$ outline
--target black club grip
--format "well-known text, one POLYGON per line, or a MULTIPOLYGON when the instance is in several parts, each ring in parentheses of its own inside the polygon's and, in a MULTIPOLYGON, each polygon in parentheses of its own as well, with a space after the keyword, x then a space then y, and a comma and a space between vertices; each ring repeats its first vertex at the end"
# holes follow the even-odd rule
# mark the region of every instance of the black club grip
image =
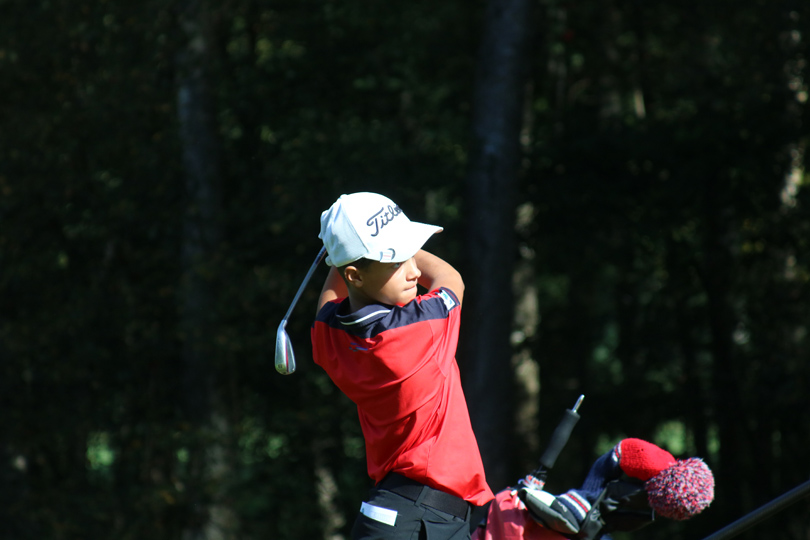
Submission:
POLYGON ((563 417, 553 433, 550 442, 540 460, 540 465, 547 470, 553 467, 561 451, 566 444, 574 427, 581 417, 576 411, 575 409, 567 409, 564 413, 563 417))

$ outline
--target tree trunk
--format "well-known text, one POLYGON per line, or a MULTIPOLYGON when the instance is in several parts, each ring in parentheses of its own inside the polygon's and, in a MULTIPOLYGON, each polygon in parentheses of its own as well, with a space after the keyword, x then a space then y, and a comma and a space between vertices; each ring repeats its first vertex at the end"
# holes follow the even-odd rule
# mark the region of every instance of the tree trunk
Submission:
POLYGON ((178 55, 177 104, 186 193, 186 203, 182 241, 183 284, 181 302, 181 324, 183 340, 183 409, 189 425, 187 494, 189 516, 183 535, 184 540, 215 540, 231 538, 235 524, 234 514, 221 504, 223 480, 228 477, 230 469, 224 440, 229 430, 227 416, 221 413, 214 382, 213 365, 216 304, 215 300, 214 267, 216 252, 222 235, 219 220, 222 207, 219 182, 221 166, 214 107, 208 71, 211 39, 208 14, 202 1, 189 0, 180 5, 179 15, 184 41, 178 55))
POLYGON ((706 183, 704 207, 705 224, 703 281, 708 303, 709 324, 711 339, 710 348, 713 360, 712 379, 714 412, 718 427, 720 447, 719 452, 719 463, 716 468, 718 500, 723 493, 728 496, 727 503, 734 513, 741 514, 750 501, 747 482, 742 474, 748 447, 744 431, 745 410, 740 393, 739 371, 735 361, 733 344, 734 316, 730 302, 729 284, 733 279, 726 219, 728 211, 720 195, 721 187, 718 178, 709 178, 706 183))
POLYGON ((464 272, 468 293, 465 297, 465 319, 462 329, 462 358, 464 382, 473 426, 476 433, 490 484, 497 489, 514 479, 508 465, 512 454, 513 420, 512 386, 513 378, 510 341, 514 305, 512 283, 515 254, 515 209, 520 157, 520 133, 532 4, 529 0, 490 0, 476 74, 471 159, 467 182, 466 214, 468 218, 466 251, 469 259, 464 272))

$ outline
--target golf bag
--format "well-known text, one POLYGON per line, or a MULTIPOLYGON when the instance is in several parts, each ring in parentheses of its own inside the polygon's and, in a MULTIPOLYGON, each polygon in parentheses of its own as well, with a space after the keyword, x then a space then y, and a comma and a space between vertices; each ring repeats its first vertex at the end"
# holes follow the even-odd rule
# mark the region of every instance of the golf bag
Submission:
POLYGON ((486 517, 473 532, 471 540, 558 540, 564 538, 575 540, 608 539, 611 532, 636 530, 649 524, 659 516, 677 520, 689 519, 709 506, 714 496, 714 478, 708 467, 698 458, 676 459, 667 451, 644 440, 632 438, 624 439, 593 463, 582 485, 557 496, 544 490, 547 475, 579 418, 577 410, 585 397, 581 395, 574 407, 567 410, 552 436, 551 442, 541 458, 539 467, 519 481, 516 486, 498 492, 488 509, 486 517))
POLYGON ((471 540, 559 540, 570 538, 591 540, 600 538, 607 539, 610 533, 616 531, 631 531, 639 529, 655 521, 655 513, 647 502, 643 484, 629 480, 614 480, 607 483, 596 503, 592 505, 579 532, 570 536, 548 527, 537 515, 537 509, 531 500, 528 507, 520 495, 520 489, 508 488, 496 493, 494 501, 490 504, 486 517, 473 532, 471 540))

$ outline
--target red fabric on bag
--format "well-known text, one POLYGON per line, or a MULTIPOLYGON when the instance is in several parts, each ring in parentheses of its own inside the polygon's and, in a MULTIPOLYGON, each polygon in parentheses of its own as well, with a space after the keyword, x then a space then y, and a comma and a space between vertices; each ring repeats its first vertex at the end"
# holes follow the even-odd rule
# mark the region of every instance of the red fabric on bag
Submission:
POLYGON ((471 540, 565 540, 565 537, 558 533, 545 528, 540 525, 532 519, 516 492, 507 489, 496 494, 494 500, 489 508, 486 529, 478 528, 472 533, 471 540))

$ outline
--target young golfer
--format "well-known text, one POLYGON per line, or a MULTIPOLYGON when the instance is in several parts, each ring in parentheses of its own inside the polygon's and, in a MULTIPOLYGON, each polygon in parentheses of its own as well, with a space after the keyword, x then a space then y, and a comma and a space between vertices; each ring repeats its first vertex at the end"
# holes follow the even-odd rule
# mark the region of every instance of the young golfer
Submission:
POLYGON ((342 195, 321 217, 320 236, 327 250, 330 269, 320 297, 317 316, 311 331, 314 360, 356 405, 365 440, 368 474, 376 484, 361 507, 352 531, 353 540, 399 539, 469 540, 471 505, 482 506, 494 497, 487 484, 478 447, 472 430, 455 358, 464 285, 460 274, 446 262, 420 248, 440 227, 410 221, 394 201, 373 192, 342 195), (420 296, 417 283, 428 292, 420 296))

